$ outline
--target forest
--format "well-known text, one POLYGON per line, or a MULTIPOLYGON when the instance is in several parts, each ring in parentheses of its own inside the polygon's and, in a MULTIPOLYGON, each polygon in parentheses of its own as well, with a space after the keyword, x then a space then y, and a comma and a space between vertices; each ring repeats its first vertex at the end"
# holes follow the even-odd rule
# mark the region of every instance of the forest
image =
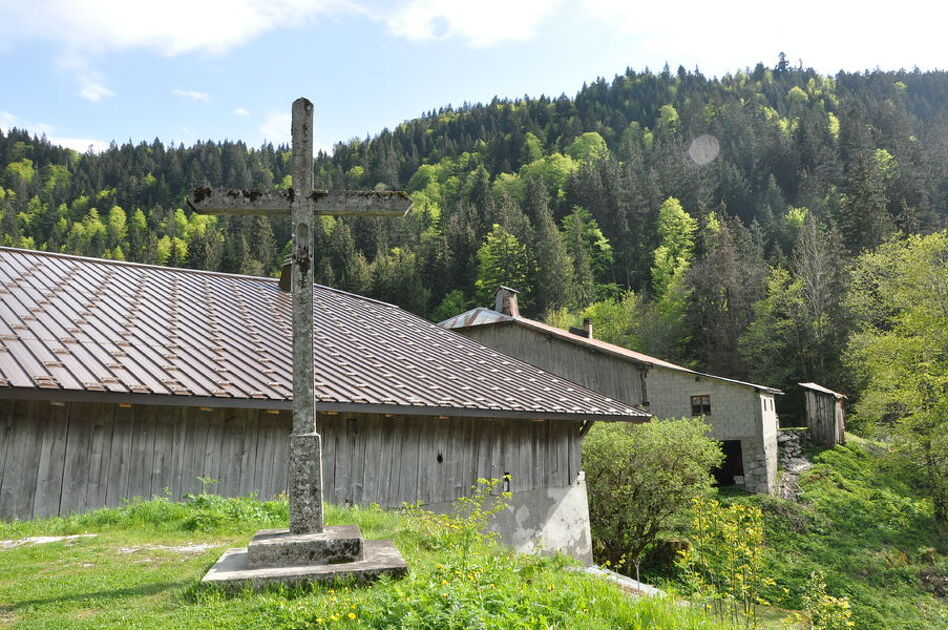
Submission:
MULTIPOLYGON (((774 64, 710 79, 696 70, 634 71, 585 84, 573 98, 541 96, 440 108, 368 138, 341 142, 315 161, 317 187, 407 190, 415 203, 406 219, 323 217, 316 238, 317 282, 396 303, 437 322, 474 305, 490 306, 492 292, 501 282, 519 290, 524 314, 563 325, 591 316, 601 338, 716 374, 792 389, 797 381, 816 381, 843 392, 859 388, 858 375, 843 365, 851 336, 866 322, 845 298, 860 257, 906 234, 934 234, 948 225, 948 75, 943 72, 876 71, 828 76, 789 64, 783 56, 774 64)), ((0 132, 0 245, 255 275, 277 274, 290 237, 287 220, 266 218, 214 218, 190 213, 183 198, 190 189, 204 185, 252 188, 291 187, 288 147, 226 141, 167 146, 160 141, 114 144, 101 153, 76 153, 18 129, 0 132)))

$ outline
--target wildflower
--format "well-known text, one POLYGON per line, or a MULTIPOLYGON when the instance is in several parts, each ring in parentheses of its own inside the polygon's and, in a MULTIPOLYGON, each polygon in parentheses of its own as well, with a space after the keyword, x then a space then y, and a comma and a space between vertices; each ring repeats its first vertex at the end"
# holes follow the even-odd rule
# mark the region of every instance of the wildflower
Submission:
POLYGON ((347 615, 350 620, 352 620, 356 619, 357 615, 353 612, 351 612, 347 615))

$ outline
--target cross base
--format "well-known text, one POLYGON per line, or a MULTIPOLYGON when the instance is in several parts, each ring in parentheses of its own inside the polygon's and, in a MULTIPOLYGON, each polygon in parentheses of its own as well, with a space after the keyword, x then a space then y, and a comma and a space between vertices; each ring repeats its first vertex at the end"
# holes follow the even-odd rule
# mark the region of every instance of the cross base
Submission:
POLYGON ((201 583, 206 586, 216 585, 227 590, 240 590, 247 587, 259 590, 271 584, 294 586, 315 582, 330 582, 338 580, 354 580, 358 582, 370 582, 386 574, 396 578, 405 576, 408 572, 408 566, 391 540, 363 540, 363 558, 352 562, 329 564, 286 566, 253 568, 250 564, 247 548, 229 548, 204 577, 201 583))
POLYGON ((294 534, 286 529, 261 530, 250 542, 247 549, 250 566, 254 568, 349 563, 363 560, 363 542, 359 526, 327 526, 323 532, 308 534, 294 534))

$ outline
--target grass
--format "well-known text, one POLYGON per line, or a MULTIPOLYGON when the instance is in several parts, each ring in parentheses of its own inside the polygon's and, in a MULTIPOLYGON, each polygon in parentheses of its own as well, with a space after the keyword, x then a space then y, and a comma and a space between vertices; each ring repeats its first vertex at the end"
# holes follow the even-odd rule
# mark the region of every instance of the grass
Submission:
POLYGON ((418 517, 372 509, 327 507, 327 523, 357 523, 368 538, 394 538, 412 570, 402 581, 383 580, 369 587, 341 584, 229 594, 197 586, 200 579, 225 548, 245 544, 259 528, 283 526, 287 518, 286 502, 260 502, 250 498, 230 499, 204 495, 181 505, 164 499, 131 502, 123 507, 46 520, 0 523, 0 540, 37 535, 96 533, 97 537, 0 550, 0 627, 41 629, 84 628, 206 628, 210 629, 249 628, 299 629, 332 627, 347 628, 632 628, 700 630, 722 630, 726 627, 691 609, 663 599, 632 599, 607 582, 569 570, 569 559, 517 556, 488 542, 478 542, 468 549, 450 536, 425 529, 431 523, 418 517), (199 553, 181 553, 142 545, 177 546, 210 542, 215 547, 199 553))
POLYGON ((824 573, 829 594, 849 597, 857 630, 930 630, 948 627, 948 560, 945 535, 934 522, 930 503, 917 492, 917 470, 891 457, 881 446, 848 435, 848 445, 812 453, 814 466, 800 478, 800 504, 766 496, 721 493, 722 500, 746 502, 760 507, 765 515, 766 561, 777 584, 765 594, 770 602, 785 608, 800 609, 807 579, 814 570, 824 573))

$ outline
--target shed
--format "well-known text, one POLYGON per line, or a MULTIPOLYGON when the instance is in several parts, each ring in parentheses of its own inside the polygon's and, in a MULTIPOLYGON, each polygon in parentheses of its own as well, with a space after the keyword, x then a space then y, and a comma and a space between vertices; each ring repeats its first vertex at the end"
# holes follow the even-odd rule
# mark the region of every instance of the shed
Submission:
POLYGON ((810 437, 814 444, 831 447, 840 444, 845 444, 845 423, 843 403, 847 396, 815 383, 797 383, 804 390, 805 404, 805 422, 810 432, 810 437))
POLYGON ((439 323, 441 327, 458 332, 478 342, 618 399, 628 401, 660 418, 703 417, 712 427, 711 437, 721 441, 725 456, 724 466, 714 472, 721 485, 739 485, 756 492, 771 493, 774 489, 777 464, 777 441, 778 420, 773 396, 782 394, 781 390, 766 386, 699 372, 668 361, 596 339, 591 321, 585 321, 583 327, 567 331, 521 316, 516 305, 516 292, 501 286, 495 297, 495 308, 475 308, 439 323))
MULTIPOLYGON (((137 496, 167 495, 176 500, 201 490, 200 477, 217 480, 213 491, 229 496, 256 493, 263 499, 275 497, 286 489, 288 435, 291 427, 291 297, 272 279, 153 266, 0 247, 0 518, 49 517, 109 505, 137 496)), ((468 493, 478 478, 509 477, 514 506, 495 523, 506 542, 523 551, 540 546, 590 560, 588 511, 579 448, 584 429, 593 421, 646 421, 648 413, 503 354, 386 303, 321 286, 314 289, 318 431, 323 435, 324 495, 328 502, 398 507, 404 502, 421 502, 437 509, 468 493)))

